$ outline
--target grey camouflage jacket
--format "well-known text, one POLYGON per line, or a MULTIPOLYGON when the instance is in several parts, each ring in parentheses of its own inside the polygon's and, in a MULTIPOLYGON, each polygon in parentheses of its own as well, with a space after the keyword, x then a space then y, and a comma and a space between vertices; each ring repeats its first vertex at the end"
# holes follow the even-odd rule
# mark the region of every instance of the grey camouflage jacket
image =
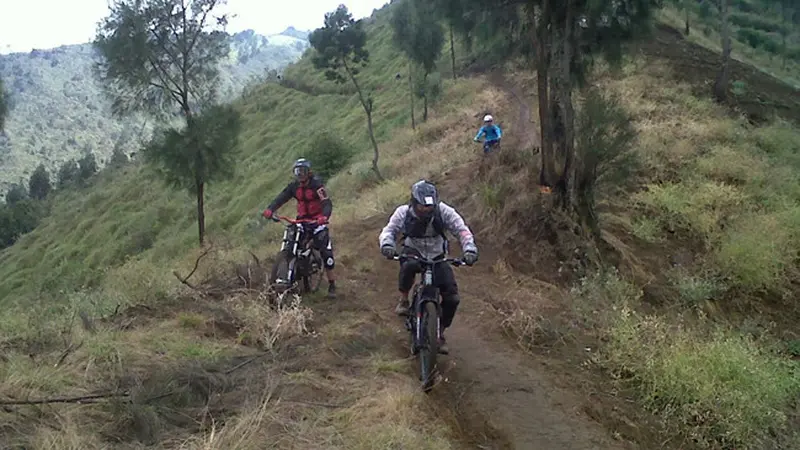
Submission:
MULTIPOLYGON (((441 201, 438 206, 445 229, 459 239, 463 253, 471 251, 477 253, 477 248, 474 241, 474 236, 459 213, 452 207, 441 201)), ((433 258, 443 254, 444 238, 435 231, 432 220, 425 233, 426 237, 418 238, 406 237, 404 245, 417 251, 425 258, 433 258)), ((407 214, 414 214, 413 208, 408 205, 400 205, 394 212, 390 218, 388 223, 382 230, 379 236, 379 243, 381 247, 388 245, 395 246, 396 236, 403 231, 405 220, 407 214)))

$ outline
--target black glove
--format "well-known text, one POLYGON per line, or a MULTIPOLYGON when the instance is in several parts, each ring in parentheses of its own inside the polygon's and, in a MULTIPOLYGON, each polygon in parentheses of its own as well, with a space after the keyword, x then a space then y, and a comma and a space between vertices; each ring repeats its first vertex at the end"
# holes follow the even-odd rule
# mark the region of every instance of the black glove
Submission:
POLYGON ((390 245, 385 245, 381 247, 381 251, 382 255, 388 259, 392 259, 396 255, 396 251, 394 246, 390 245))
POLYGON ((464 261, 468 266, 472 266, 478 260, 478 256, 477 251, 470 250, 465 252, 463 257, 464 261))

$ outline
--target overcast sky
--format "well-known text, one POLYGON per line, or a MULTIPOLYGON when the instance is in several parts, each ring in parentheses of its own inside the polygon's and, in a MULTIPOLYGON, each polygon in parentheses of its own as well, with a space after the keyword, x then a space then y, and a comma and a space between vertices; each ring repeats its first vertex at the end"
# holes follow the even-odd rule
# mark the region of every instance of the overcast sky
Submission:
MULTIPOLYGON (((107 13, 107 0, 0 0, 2 13, 0 17, 0 53, 17 52, 27 52, 34 48, 45 49, 70 44, 89 42, 94 36, 96 25, 107 13)), ((234 32, 252 28, 260 34, 276 34, 291 26, 303 30, 310 30, 321 26, 325 13, 334 10, 340 3, 344 3, 356 18, 368 17, 376 9, 386 4, 389 0, 228 0, 226 8, 238 16, 231 20, 228 29, 234 32)))

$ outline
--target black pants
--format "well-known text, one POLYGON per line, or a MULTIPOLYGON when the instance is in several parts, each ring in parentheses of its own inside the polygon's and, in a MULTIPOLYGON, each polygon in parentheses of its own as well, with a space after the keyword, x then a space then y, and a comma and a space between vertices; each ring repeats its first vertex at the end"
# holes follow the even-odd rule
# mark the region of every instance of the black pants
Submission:
MULTIPOLYGON (((451 325, 460 301, 458 289, 453 270, 449 263, 442 263, 434 265, 434 283, 441 293, 442 301, 442 311, 441 324, 442 328, 446 328, 451 325)), ((408 293, 412 288, 416 274, 421 273, 422 269, 421 265, 416 261, 410 259, 402 261, 399 274, 399 290, 403 293, 408 293)), ((415 252, 404 249, 403 254, 415 253, 415 252)))
POLYGON ((313 235, 313 242, 314 248, 320 251, 323 260, 324 268, 333 270, 335 263, 332 245, 328 228, 326 228, 313 235))

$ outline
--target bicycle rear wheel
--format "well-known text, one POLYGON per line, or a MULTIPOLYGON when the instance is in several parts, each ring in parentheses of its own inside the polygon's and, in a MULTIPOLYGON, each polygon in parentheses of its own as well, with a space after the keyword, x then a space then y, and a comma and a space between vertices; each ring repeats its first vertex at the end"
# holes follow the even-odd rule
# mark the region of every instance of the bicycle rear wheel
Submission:
POLYGON ((420 367, 420 378, 423 389, 426 393, 430 391, 434 385, 438 350, 438 311, 436 303, 428 300, 424 305, 423 314, 421 322, 422 330, 422 340, 420 347, 419 357, 420 367))

